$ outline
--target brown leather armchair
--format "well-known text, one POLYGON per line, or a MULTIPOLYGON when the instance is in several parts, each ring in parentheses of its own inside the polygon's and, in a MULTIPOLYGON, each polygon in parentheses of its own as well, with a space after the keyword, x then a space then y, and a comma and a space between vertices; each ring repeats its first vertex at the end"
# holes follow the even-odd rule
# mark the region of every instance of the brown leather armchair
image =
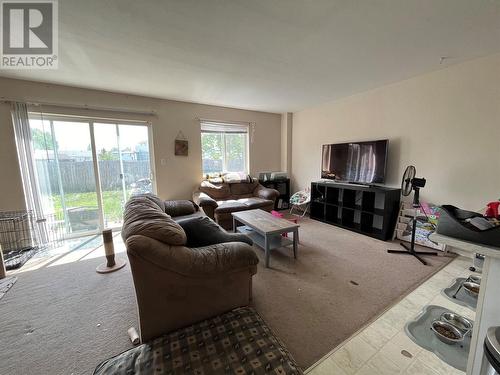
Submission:
POLYGON ((154 195, 132 197, 125 207, 122 235, 125 242, 132 271, 138 306, 141 340, 144 342, 168 332, 208 318, 241 306, 248 305, 251 298, 252 288, 252 277, 256 272, 258 259, 251 246, 241 242, 230 242, 195 248, 186 247, 186 235, 182 227, 166 214, 164 202, 154 195))
POLYGON ((262 187, 255 178, 248 182, 226 183, 211 183, 204 180, 193 194, 193 201, 197 203, 203 210, 205 214, 214 220, 225 229, 232 229, 232 217, 231 213, 241 211, 255 209, 262 209, 270 212, 274 207, 275 201, 279 195, 278 190, 262 187))

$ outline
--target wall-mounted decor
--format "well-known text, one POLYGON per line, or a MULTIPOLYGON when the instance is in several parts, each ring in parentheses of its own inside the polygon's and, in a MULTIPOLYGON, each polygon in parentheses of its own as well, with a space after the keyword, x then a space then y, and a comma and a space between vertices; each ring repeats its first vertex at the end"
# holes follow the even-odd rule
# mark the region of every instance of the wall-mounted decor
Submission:
POLYGON ((189 149, 188 145, 188 141, 182 132, 180 130, 175 140, 175 155, 178 156, 188 156, 188 149, 189 149))

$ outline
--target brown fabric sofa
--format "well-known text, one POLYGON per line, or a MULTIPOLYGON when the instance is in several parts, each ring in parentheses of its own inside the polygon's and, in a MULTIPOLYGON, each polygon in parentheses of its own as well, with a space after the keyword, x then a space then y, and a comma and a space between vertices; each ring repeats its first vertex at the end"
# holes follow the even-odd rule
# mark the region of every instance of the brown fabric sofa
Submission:
MULTIPOLYGON (((163 334, 239 307, 248 305, 251 298, 252 276, 256 273, 257 257, 249 244, 240 242, 230 242, 195 248, 189 248, 185 246, 187 239, 184 230, 172 217, 165 212, 165 203, 156 196, 149 194, 131 198, 125 207, 122 233, 131 267, 136 294, 139 314, 141 341, 146 341, 163 334)), ((199 213, 176 212, 184 219, 190 216, 199 216, 199 213)))
POLYGON ((193 194, 193 201, 201 207, 207 216, 214 220, 225 229, 232 229, 232 218, 231 213, 241 211, 255 209, 262 209, 270 212, 274 207, 275 201, 280 194, 277 190, 266 188, 259 184, 256 179, 252 179, 251 182, 221 183, 211 183, 204 180, 193 194))

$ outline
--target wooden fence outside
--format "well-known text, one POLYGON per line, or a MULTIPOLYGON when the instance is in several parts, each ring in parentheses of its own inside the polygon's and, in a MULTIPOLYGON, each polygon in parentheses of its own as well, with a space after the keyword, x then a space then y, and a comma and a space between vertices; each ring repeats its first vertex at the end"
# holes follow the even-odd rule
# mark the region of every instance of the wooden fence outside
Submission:
MULTIPOLYGON (((62 185, 65 193, 73 193, 94 192, 96 188, 95 183, 94 166, 92 161, 60 161, 59 166, 61 174, 62 185)), ((107 160, 103 161, 99 161, 99 168, 101 179, 101 186, 103 191, 111 191, 121 189, 122 184, 120 176, 120 162, 117 160, 107 160)), ((148 160, 139 160, 137 161, 123 161, 125 183, 128 188, 132 183, 140 179, 150 177, 150 164, 148 160)), ((59 191, 57 168, 55 161, 51 160, 37 160, 36 164, 39 175, 44 175, 43 179, 49 183, 51 191, 55 193, 59 191)))

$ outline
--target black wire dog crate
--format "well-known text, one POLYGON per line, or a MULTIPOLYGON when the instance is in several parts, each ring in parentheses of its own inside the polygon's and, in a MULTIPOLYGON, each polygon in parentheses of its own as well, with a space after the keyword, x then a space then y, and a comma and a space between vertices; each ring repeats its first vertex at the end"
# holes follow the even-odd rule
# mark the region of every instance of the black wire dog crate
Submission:
POLYGON ((3 252, 6 270, 19 268, 23 264, 35 253, 39 246, 37 233, 35 225, 35 221, 32 212, 28 211, 5 211, 0 213, 0 245, 3 252))
POLYGON ((7 270, 19 268, 28 260, 40 249, 46 247, 50 244, 59 244, 62 240, 62 228, 58 228, 56 220, 51 220, 51 216, 41 219, 36 219, 31 211, 23 210, 25 211, 6 211, 0 212, 0 244, 4 257, 5 266, 7 270))

